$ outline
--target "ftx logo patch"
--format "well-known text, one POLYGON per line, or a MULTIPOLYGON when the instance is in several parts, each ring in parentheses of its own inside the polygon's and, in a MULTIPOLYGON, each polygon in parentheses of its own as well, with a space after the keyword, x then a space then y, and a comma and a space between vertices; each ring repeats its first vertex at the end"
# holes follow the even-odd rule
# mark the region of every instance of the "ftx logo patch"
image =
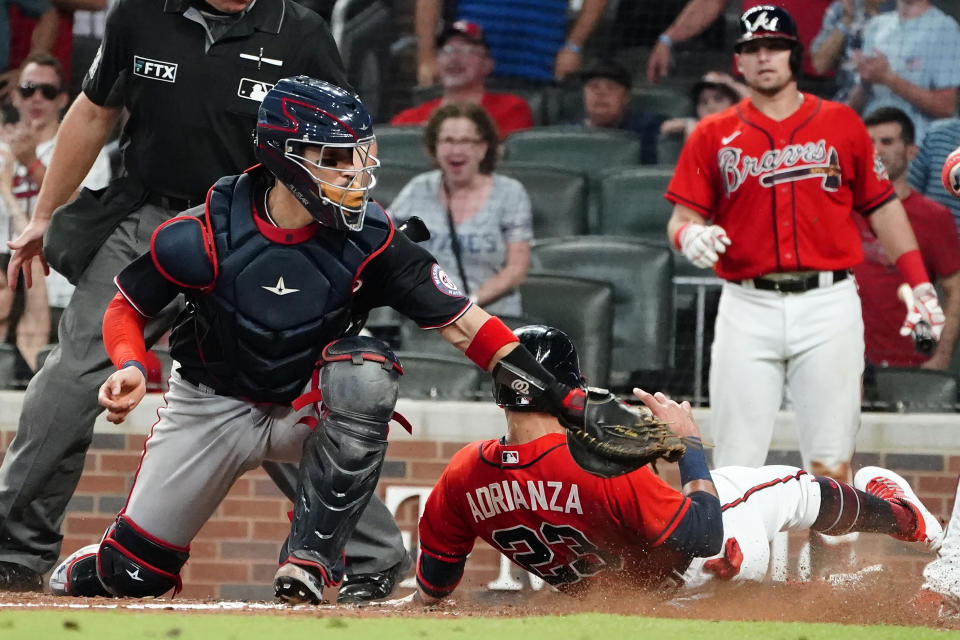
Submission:
POLYGON ((134 56, 133 74, 135 75, 155 80, 159 80, 172 83, 176 81, 177 64, 155 60, 139 56, 134 56))

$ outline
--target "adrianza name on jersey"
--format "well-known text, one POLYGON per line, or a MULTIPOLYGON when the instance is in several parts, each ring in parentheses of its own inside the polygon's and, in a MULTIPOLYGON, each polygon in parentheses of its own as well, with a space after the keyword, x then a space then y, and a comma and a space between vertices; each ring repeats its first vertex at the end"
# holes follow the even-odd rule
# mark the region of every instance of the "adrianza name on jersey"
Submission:
POLYGON ((583 514, 578 487, 575 483, 567 485, 558 481, 527 481, 525 486, 517 480, 504 480, 499 483, 493 483, 466 493, 466 498, 475 522, 489 518, 499 514, 521 509, 532 511, 550 511, 583 514))

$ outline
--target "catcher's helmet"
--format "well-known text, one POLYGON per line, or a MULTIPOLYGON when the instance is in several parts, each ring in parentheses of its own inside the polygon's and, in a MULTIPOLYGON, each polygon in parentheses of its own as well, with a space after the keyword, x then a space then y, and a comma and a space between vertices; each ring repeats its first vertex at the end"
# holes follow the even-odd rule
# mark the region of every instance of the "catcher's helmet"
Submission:
POLYGON ((741 34, 733 48, 738 54, 747 43, 765 39, 784 41, 788 43, 791 49, 790 65, 795 77, 799 77, 802 70, 802 64, 803 46, 799 39, 796 23, 790 14, 784 8, 774 5, 758 5, 747 10, 740 16, 740 28, 741 34))
MULTIPOLYGON (((573 388, 586 388, 585 380, 581 374, 577 352, 570 338, 560 330, 544 325, 529 325, 518 328, 514 332, 522 346, 528 349, 537 361, 560 382, 573 388)), ((493 388, 494 399, 499 406, 519 411, 548 411, 548 407, 537 400, 521 395, 506 385, 494 383, 493 388)))
POLYGON ((372 117, 358 97, 335 85, 305 76, 281 79, 266 95, 259 109, 256 131, 256 157, 303 205, 317 221, 331 228, 357 230, 362 228, 365 209, 375 182, 374 171, 380 163, 370 152, 374 141, 372 117), (336 150, 350 148, 354 161, 353 168, 343 169, 336 166, 336 150), (332 171, 350 178, 348 184, 339 184, 318 177, 315 171, 332 171), (319 151, 318 160, 309 160, 304 153, 311 147, 319 151))

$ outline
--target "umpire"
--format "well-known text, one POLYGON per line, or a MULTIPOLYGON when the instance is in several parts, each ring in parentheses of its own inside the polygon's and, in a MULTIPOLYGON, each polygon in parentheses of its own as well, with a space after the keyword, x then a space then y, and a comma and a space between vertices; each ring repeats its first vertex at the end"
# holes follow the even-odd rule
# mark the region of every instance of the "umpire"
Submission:
MULTIPOLYGON (((84 233, 108 219, 106 240, 92 239, 89 262, 83 258, 83 234, 69 237, 64 244, 71 256, 48 255, 78 286, 59 326, 59 344, 27 387, 17 433, 0 465, 0 590, 41 591, 43 574, 52 568, 60 553, 63 515, 80 477, 98 413, 97 390, 113 369, 103 343, 100 320, 116 290, 112 280, 123 266, 147 250, 155 227, 179 212, 204 202, 208 187, 222 176, 240 173, 255 162, 251 141, 261 97, 280 79, 300 73, 348 87, 344 67, 327 24, 316 14, 288 0, 116 0, 108 14, 105 35, 79 95, 67 113, 29 226, 9 245, 14 251, 7 273, 13 287, 21 269, 29 286, 31 261, 38 259, 47 269, 43 240, 56 208, 70 200, 125 109, 129 115, 121 132, 122 171, 102 194, 84 193, 74 206, 57 213, 64 221, 79 216, 76 228, 84 233)), ((387 595, 407 557, 395 522, 378 500, 367 509, 347 550, 349 579, 340 593, 361 598, 387 595)), ((149 346, 169 328, 178 310, 171 306, 146 326, 145 335, 149 346)), ((288 496, 294 493, 296 476, 281 468, 267 469, 288 496)), ((51 245, 59 232, 46 239, 51 245)))

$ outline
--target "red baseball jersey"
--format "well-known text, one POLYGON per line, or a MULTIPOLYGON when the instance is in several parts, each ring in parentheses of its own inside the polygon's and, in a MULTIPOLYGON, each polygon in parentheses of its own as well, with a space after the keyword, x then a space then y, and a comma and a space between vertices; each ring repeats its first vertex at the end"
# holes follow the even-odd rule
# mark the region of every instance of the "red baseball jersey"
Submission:
MULTIPOLYGON (((866 357, 872 363, 883 366, 917 367, 930 357, 915 351, 913 337, 900 335, 899 330, 904 318, 905 308, 897 296, 897 288, 904 280, 893 262, 886 253, 864 219, 857 216, 864 253, 864 261, 853 268, 863 305, 864 332, 866 357)), ((944 206, 927 198, 914 190, 902 201, 922 253, 924 264, 931 277, 938 280, 960 271, 960 237, 951 212, 944 206)))
POLYGON ((855 210, 866 215, 896 196, 885 169, 859 116, 850 107, 803 93, 804 100, 797 111, 779 123, 759 111, 749 98, 722 112, 702 119, 685 143, 666 194, 668 201, 686 206, 723 227, 732 242, 715 266, 718 276, 735 281, 775 272, 848 269, 862 260, 860 237, 851 213, 855 210))
POLYGON ((462 572, 462 564, 478 536, 518 565, 566 593, 582 594, 587 586, 600 581, 617 585, 628 584, 648 588, 663 584, 666 578, 685 569, 689 560, 662 544, 688 510, 691 501, 646 468, 608 480, 580 470, 567 449, 565 434, 550 434, 522 445, 506 445, 497 440, 474 442, 456 453, 429 498, 418 528, 421 553, 417 574, 422 589, 439 597, 453 590, 462 572), (453 578, 444 574, 451 565, 458 567, 453 578))

